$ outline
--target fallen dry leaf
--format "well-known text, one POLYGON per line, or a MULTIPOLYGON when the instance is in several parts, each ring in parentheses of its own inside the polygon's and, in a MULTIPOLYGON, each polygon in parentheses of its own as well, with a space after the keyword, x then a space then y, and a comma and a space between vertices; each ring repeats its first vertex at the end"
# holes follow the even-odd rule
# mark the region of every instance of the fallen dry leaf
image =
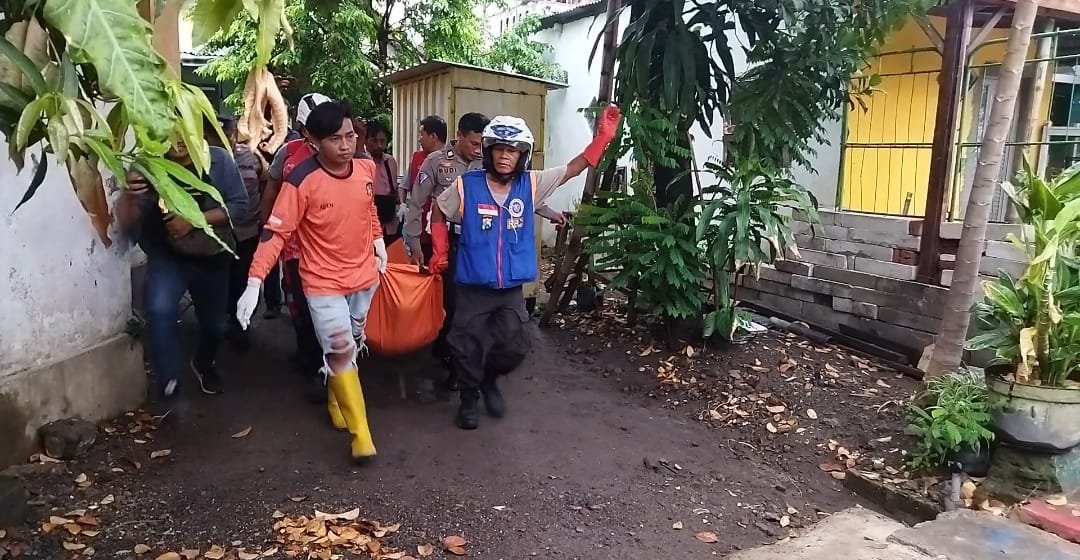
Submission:
POLYGON ((81 531, 81 535, 87 537, 92 538, 98 536, 100 533, 100 531, 92 530, 81 531))
POLYGON ((346 512, 334 514, 335 513, 330 513, 320 512, 319 510, 315 510, 315 515, 316 519, 322 519, 330 521, 335 520, 340 520, 353 521, 358 519, 360 512, 359 508, 355 508, 346 512))
MULTIPOLYGON (((197 549, 185 549, 181 550, 180 554, 184 559, 189 560, 195 560, 201 555, 201 551, 197 549)), ((277 549, 274 549, 276 554, 277 549)))
POLYGON ((148 553, 152 548, 145 544, 136 544, 133 549, 134 553, 139 555, 148 553))
POLYGON ((807 409, 806 414, 810 419, 816 419, 819 417, 814 409, 807 409))
POLYGON ((85 515, 80 517, 75 521, 78 523, 84 525, 94 526, 95 527, 100 525, 100 521, 95 517, 91 515, 85 515))
POLYGON ((209 560, 221 560, 225 555, 225 550, 217 545, 212 545, 210 549, 204 554, 204 557, 209 560))
POLYGON ((231 436, 232 438, 237 439, 245 437, 251 433, 253 427, 249 426, 248 427, 236 433, 231 436))
POLYGON ((1053 496, 1045 499, 1046 503, 1053 506, 1064 506, 1068 504, 1068 499, 1064 496, 1053 496))
POLYGON ((86 544, 82 544, 64 541, 61 546, 66 550, 71 551, 78 551, 86 548, 86 544))
POLYGON ((308 498, 305 496, 298 496, 300 495, 296 496, 289 497, 289 501, 290 500, 297 503, 305 501, 308 498))
POLYGON ((786 510, 789 515, 796 515, 800 512, 797 509, 791 506, 788 506, 786 510))
POLYGON ((157 560, 182 560, 180 555, 174 552, 167 552, 154 559, 157 560))
POLYGON ((272 547, 262 551, 261 556, 266 557, 270 557, 278 553, 279 549, 276 547, 272 547))
POLYGON ((686 356, 692 358, 695 354, 696 353, 693 347, 692 346, 688 346, 685 348, 685 352, 686 356))
POLYGON ((718 538, 716 534, 712 532, 700 532, 695 535, 695 538, 702 543, 711 544, 718 542, 718 538))
POLYGON ((7 531, 4 529, 0 528, 0 539, 6 538, 7 535, 7 531))
POLYGON ((672 529, 677 530, 681 530, 685 527, 681 521, 677 521, 672 524, 672 529))
POLYGON ((101 499, 100 504, 101 505, 109 505, 115 502, 115 497, 111 494, 110 494, 101 499))
POLYGON ((247 552, 243 549, 238 549, 237 554, 238 560, 255 560, 260 557, 260 553, 251 553, 247 552))
POLYGON ((84 484, 88 482, 88 477, 85 473, 81 473, 75 478, 74 482, 77 484, 84 484))
POLYGON ((780 518, 779 523, 781 527, 787 527, 791 524, 790 518, 788 515, 784 515, 780 518))
POLYGON ((970 500, 972 499, 977 488, 977 486, 974 482, 970 480, 966 480, 962 485, 961 490, 961 498, 965 500, 970 500))
POLYGON ((775 425, 774 425, 770 422, 771 423, 767 423, 766 427, 769 432, 773 433, 777 433, 779 431, 778 430, 775 425))
POLYGON ((786 411, 786 406, 782 405, 778 405, 774 406, 767 406, 766 408, 770 413, 774 414, 778 414, 782 413, 786 411))
POLYGON ((62 517, 54 516, 50 516, 48 523, 55 526, 62 526, 68 524, 73 522, 68 519, 62 517))
POLYGON ((417 550, 418 554, 422 557, 427 557, 433 555, 435 550, 434 546, 430 544, 425 543, 417 546, 417 550))
POLYGON ((846 472, 840 471, 835 471, 829 473, 833 478, 838 480, 842 480, 846 479, 846 472))
POLYGON ((442 540, 442 544, 445 550, 450 553, 457 556, 464 556, 466 553, 465 548, 467 541, 461 536, 454 535, 446 537, 442 540))
POLYGON ((159 450, 151 452, 150 459, 155 459, 169 456, 173 452, 169 449, 162 449, 164 450, 159 450))

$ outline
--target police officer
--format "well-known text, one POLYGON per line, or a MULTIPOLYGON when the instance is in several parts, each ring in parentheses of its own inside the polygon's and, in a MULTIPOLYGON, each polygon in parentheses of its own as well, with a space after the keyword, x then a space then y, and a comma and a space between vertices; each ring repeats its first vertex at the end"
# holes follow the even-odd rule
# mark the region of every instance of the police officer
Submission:
POLYGON ((591 166, 595 168, 615 134, 622 114, 614 105, 606 107, 599 119, 595 138, 583 152, 564 166, 537 172, 528 170, 534 143, 533 135, 524 120, 514 117, 495 117, 482 134, 483 170, 465 172, 438 196, 431 213, 432 256, 428 267, 434 274, 446 270, 450 260, 448 218, 460 224, 459 245, 456 251, 453 278, 458 303, 447 339, 460 385, 460 403, 455 422, 459 428, 469 430, 478 427, 478 402, 482 394, 488 415, 499 419, 506 413, 505 403, 496 382, 498 376, 509 372, 521 363, 531 346, 524 324, 529 321, 522 286, 538 277, 538 261, 535 242, 534 211, 562 185, 591 166))
MULTIPOLYGON (((481 168, 481 143, 482 133, 490 120, 481 113, 466 113, 458 119, 456 139, 443 149, 430 154, 421 165, 407 201, 407 207, 403 234, 413 263, 422 266, 431 258, 430 244, 421 244, 421 237, 426 231, 431 202, 467 170, 481 168)), ((450 390, 457 390, 456 379, 450 353, 446 344, 446 337, 454 310, 454 293, 451 273, 447 272, 444 284, 444 305, 446 319, 433 348, 433 353, 449 370, 447 385, 450 390)), ((449 251, 456 251, 457 241, 457 230, 450 230, 449 251)))

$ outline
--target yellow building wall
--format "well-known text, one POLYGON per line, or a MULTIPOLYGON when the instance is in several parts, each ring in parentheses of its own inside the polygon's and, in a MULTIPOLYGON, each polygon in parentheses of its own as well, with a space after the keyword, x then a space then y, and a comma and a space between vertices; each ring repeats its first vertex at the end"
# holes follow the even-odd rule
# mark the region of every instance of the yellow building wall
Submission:
MULTIPOLYGON (((846 114, 846 144, 841 172, 841 208, 848 210, 887 214, 923 215, 925 207, 938 94, 941 58, 920 26, 913 20, 891 35, 879 51, 884 54, 873 59, 866 73, 881 75, 882 81, 871 96, 864 99, 867 109, 856 103, 846 114)), ((987 69, 974 69, 969 77, 960 119, 960 138, 968 139, 980 99, 981 76, 987 69)), ((1000 61, 1005 51, 1005 43, 985 45, 973 54, 971 65, 1000 61)), ((988 40, 1007 37, 1008 29, 994 29, 988 36, 988 40)), ((944 37, 945 19, 931 16, 932 23, 944 37)), ((1050 97, 1045 94, 1041 115, 1048 115, 1050 97)))

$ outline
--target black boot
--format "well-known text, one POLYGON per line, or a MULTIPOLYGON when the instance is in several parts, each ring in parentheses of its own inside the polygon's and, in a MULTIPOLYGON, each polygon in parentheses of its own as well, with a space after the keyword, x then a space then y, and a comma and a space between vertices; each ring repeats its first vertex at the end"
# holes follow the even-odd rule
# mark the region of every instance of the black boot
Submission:
POLYGON ((481 385, 481 392, 483 396, 485 407, 488 415, 494 418, 501 418, 505 416, 506 412, 506 403, 496 383, 496 377, 492 376, 486 378, 481 385))
POLYGON ((455 420, 456 426, 464 430, 475 430, 478 426, 478 404, 479 396, 478 391, 474 390, 462 389, 460 396, 460 403, 455 420))
POLYGON ((446 382, 446 387, 448 391, 456 391, 460 389, 456 368, 452 358, 442 358, 442 362, 448 371, 446 382))

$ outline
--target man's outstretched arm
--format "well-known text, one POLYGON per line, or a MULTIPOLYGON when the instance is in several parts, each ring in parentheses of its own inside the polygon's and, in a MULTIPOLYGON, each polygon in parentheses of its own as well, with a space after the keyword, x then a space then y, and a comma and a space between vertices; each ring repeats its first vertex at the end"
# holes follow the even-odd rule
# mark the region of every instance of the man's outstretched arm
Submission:
POLYGON ((536 174, 536 182, 533 186, 535 194, 534 204, 539 206, 557 189, 573 178, 579 175, 590 167, 596 167, 600 162, 608 146, 614 140, 621 118, 621 113, 618 107, 614 105, 608 105, 602 112, 598 121, 596 133, 593 139, 583 152, 563 166, 544 170, 536 174))

